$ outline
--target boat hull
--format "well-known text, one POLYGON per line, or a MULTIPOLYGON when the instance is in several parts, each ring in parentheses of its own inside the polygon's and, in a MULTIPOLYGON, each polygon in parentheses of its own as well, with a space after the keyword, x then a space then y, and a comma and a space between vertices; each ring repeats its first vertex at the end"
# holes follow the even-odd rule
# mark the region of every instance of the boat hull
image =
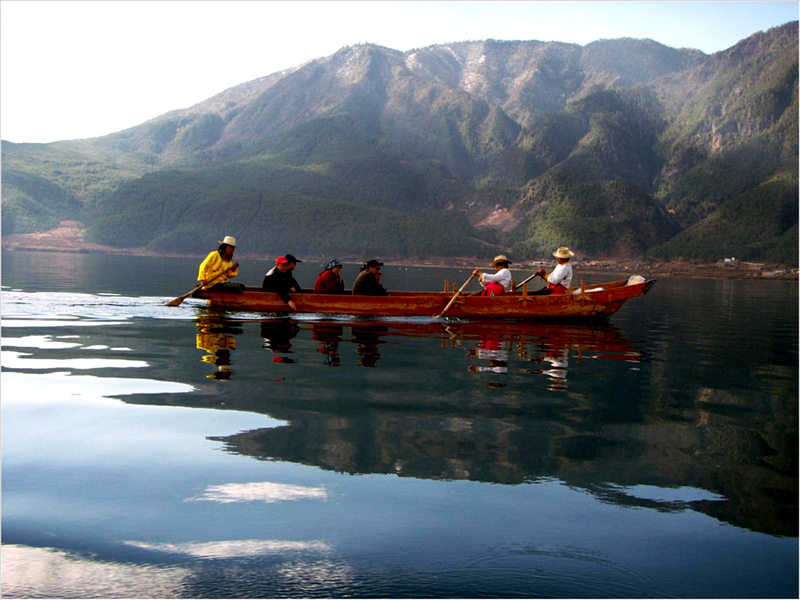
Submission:
MULTIPOLYGON (((578 320, 608 317, 618 311, 629 299, 646 294, 655 282, 655 279, 632 278, 627 280, 595 284, 584 289, 576 289, 562 295, 538 296, 528 294, 526 289, 493 297, 486 297, 471 293, 460 295, 445 313, 447 317, 471 319, 476 318, 501 318, 535 320, 561 319, 578 320)), ((298 309, 294 312, 277 294, 250 287, 240 293, 206 290, 197 291, 192 297, 205 300, 210 307, 228 310, 279 313, 305 313, 375 317, 438 317, 453 297, 453 292, 391 292, 389 296, 368 296, 340 294, 293 293, 292 297, 298 309)))

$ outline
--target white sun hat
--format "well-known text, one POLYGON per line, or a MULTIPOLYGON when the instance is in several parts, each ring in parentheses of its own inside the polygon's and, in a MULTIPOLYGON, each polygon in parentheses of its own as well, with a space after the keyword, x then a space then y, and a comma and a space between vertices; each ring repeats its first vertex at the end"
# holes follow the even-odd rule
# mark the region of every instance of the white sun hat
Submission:
POLYGON ((566 259, 570 258, 574 256, 574 252, 573 252, 567 247, 559 247, 552 255, 558 258, 566 259))

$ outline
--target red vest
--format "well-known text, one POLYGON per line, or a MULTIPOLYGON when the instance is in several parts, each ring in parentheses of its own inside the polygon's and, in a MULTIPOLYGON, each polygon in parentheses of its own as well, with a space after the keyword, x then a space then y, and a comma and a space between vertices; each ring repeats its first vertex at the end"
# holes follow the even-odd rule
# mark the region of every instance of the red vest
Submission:
POLYGON ((496 296, 500 295, 504 293, 505 289, 500 283, 494 282, 487 282, 484 287, 481 296, 496 296))

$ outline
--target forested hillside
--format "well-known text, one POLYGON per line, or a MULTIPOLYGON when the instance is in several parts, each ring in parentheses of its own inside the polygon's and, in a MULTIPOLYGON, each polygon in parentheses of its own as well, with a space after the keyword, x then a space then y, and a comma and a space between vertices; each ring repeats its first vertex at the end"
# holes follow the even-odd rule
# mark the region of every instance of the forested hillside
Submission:
POLYGON ((39 145, 3 143, 2 226, 5 233, 45 230, 65 219, 84 221, 91 241, 119 247, 142 247, 179 252, 203 252, 227 234, 236 235, 244 251, 267 253, 290 251, 312 255, 423 257, 488 256, 504 250, 518 260, 548 256, 555 246, 568 245, 585 258, 676 257, 716 260, 729 256, 797 265, 798 129, 798 28, 797 21, 750 37, 729 49, 709 56, 695 50, 670 48, 649 40, 603 40, 584 46, 540 41, 482 41, 437 45, 404 53, 368 44, 345 48, 333 55, 232 88, 188 109, 173 111, 130 129, 99 138, 39 145))

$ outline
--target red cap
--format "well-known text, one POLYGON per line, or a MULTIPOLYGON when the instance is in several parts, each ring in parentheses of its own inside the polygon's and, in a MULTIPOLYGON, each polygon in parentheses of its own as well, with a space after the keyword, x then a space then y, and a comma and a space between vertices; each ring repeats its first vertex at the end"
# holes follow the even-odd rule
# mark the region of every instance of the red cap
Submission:
POLYGON ((275 262, 276 266, 279 265, 283 264, 287 264, 289 261, 283 256, 279 257, 278 257, 275 262))

